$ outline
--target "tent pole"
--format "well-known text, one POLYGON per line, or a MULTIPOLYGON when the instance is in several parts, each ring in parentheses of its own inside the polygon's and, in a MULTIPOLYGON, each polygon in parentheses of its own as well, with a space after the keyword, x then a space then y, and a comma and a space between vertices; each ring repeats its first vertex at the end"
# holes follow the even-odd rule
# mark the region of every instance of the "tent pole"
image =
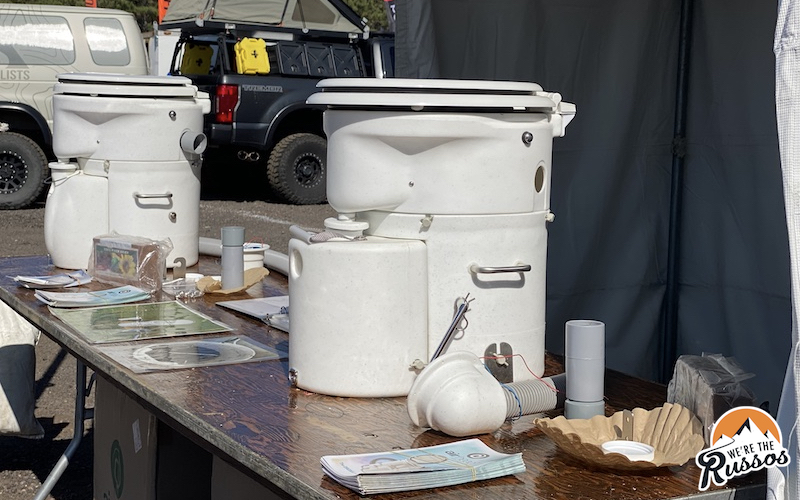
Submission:
POLYGON ((686 119, 689 77, 689 63, 694 0, 682 0, 679 33, 678 68, 673 138, 668 243, 667 276, 664 327, 660 340, 661 362, 660 370, 661 382, 665 383, 670 380, 677 357, 679 293, 678 286, 680 251, 679 237, 681 222, 681 210, 684 161, 686 154, 686 119))

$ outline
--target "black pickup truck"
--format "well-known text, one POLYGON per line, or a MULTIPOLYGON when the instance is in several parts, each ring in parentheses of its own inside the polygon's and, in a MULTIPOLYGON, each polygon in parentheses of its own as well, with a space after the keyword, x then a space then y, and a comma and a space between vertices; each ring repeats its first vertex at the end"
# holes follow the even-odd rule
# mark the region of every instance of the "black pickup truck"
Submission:
POLYGON ((351 77, 393 77, 394 39, 392 35, 344 36, 340 33, 323 33, 249 32, 239 29, 212 33, 205 27, 197 30, 183 29, 173 57, 171 74, 187 76, 201 90, 209 93, 212 99, 212 111, 205 119, 205 130, 216 169, 224 168, 229 176, 236 176, 235 168, 256 169, 270 191, 285 202, 295 204, 316 204, 326 201, 326 141, 322 123, 322 110, 306 105, 306 99, 315 92, 317 81, 326 78, 351 77), (261 44, 263 51, 242 55, 244 42, 261 44), (245 67, 254 62, 262 69, 245 67), (265 52, 267 61, 257 61, 265 52))

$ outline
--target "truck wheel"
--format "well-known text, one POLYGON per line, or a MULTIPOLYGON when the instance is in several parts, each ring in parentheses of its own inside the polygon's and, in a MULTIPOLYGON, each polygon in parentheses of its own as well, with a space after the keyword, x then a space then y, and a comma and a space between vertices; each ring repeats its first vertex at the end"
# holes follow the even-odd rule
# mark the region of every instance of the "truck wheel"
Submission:
POLYGON ((0 136, 0 209, 17 209, 29 206, 40 196, 46 184, 47 178, 47 159, 45 154, 37 144, 26 136, 11 132, 2 132, 0 136))
POLYGON ((279 141, 270 154, 267 165, 267 174, 269 183, 276 193, 290 203, 303 205, 324 203, 326 199, 326 141, 321 137, 307 132, 290 135, 279 141))

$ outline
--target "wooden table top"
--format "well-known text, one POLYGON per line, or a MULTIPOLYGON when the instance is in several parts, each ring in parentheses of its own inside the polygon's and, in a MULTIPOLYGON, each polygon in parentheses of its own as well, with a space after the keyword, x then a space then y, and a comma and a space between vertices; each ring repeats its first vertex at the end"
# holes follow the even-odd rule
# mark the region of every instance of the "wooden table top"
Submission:
MULTIPOLYGON (((272 483, 288 495, 304 499, 361 498, 357 494, 329 479, 322 471, 319 460, 322 455, 362 453, 429 446, 460 440, 413 424, 407 414, 405 398, 347 398, 323 396, 291 387, 288 380, 288 359, 212 367, 135 374, 104 355, 50 313, 47 307, 34 298, 33 291, 17 286, 10 276, 54 274, 62 271, 53 267, 46 256, 0 258, 0 298, 100 375, 110 380, 138 400, 158 417, 216 455, 221 456, 252 477, 272 483)), ((555 444, 532 424, 533 416, 525 416, 513 422, 506 422, 497 432, 477 436, 496 451, 522 454, 527 467, 526 473, 450 487, 382 495, 386 499, 424 498, 453 499, 571 499, 584 498, 643 499, 684 498, 698 494, 699 470, 692 462, 677 470, 661 469, 644 473, 596 470, 560 451, 555 444)), ((234 295, 211 295, 185 302, 191 308, 219 320, 260 343, 288 352, 289 335, 252 319, 215 306, 216 301, 288 294, 286 277, 273 271, 261 284, 234 295)), ((666 387, 608 370, 606 378, 607 412, 633 407, 654 408, 665 402, 666 387)), ((731 498, 736 487, 736 494, 754 498, 764 498, 765 474, 761 471, 704 492, 703 498, 731 498)), ((218 259, 203 256, 196 271, 206 274, 218 273, 218 259)), ((550 374, 563 372, 559 358, 547 355, 546 372, 550 374)), ((94 283, 75 290, 108 288, 94 283)), ((168 295, 155 296, 153 300, 171 300, 168 295)))

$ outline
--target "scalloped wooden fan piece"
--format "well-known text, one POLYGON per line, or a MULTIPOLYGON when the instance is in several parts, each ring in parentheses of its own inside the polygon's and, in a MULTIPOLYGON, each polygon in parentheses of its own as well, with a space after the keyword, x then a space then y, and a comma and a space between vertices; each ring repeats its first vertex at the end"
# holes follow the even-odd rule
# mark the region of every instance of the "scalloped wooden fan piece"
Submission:
POLYGON ((605 454, 601 447, 602 443, 611 440, 620 439, 623 425, 623 412, 619 411, 609 417, 597 416, 590 419, 567 419, 563 416, 536 419, 534 423, 564 451, 580 460, 603 467, 627 470, 643 470, 661 467, 680 466, 692 459, 705 446, 701 423, 691 411, 677 404, 666 403, 661 407, 649 411, 636 407, 632 412, 634 417, 633 440, 653 446, 655 450, 654 459, 650 461, 632 461, 622 454, 612 453, 605 454))

